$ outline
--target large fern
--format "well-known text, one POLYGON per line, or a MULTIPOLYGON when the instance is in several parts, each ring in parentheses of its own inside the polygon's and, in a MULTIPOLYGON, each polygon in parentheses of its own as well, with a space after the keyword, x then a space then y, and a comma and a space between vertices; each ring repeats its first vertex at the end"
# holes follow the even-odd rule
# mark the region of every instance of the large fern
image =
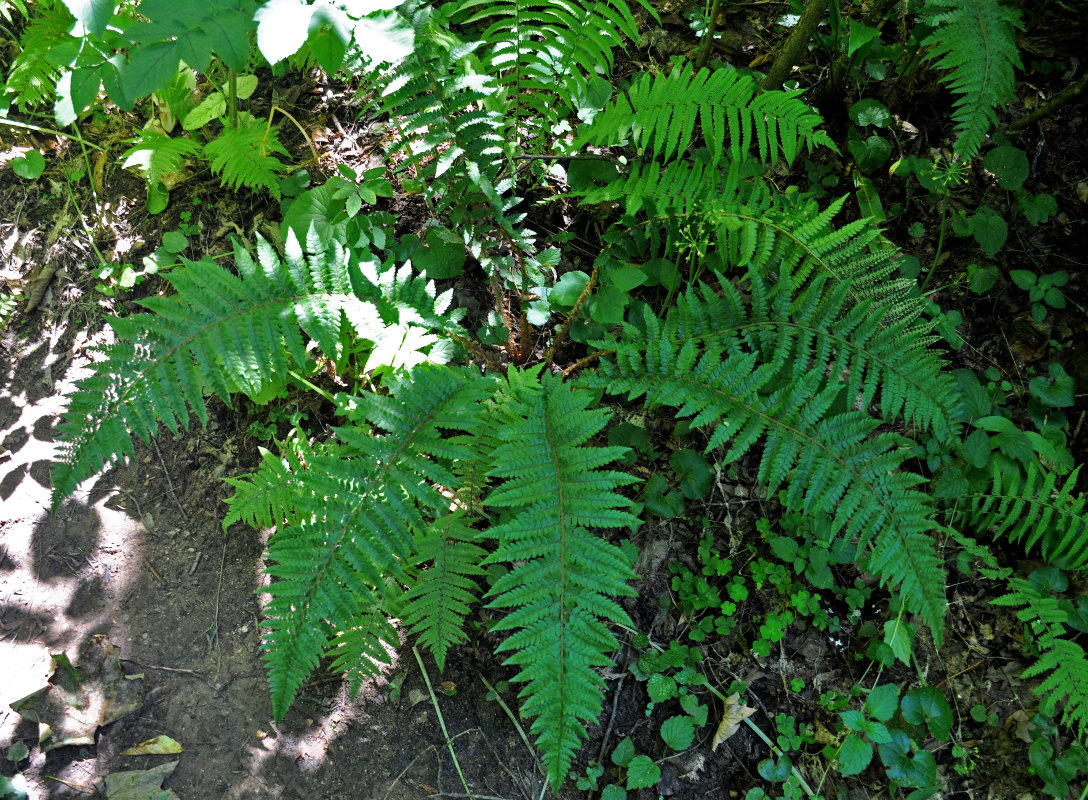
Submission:
MULTIPOLYGON (((358 677, 374 672, 384 655, 383 642, 398 644, 379 610, 389 607, 381 598, 388 580, 405 580, 404 563, 416 551, 414 536, 427 540, 429 519, 448 515, 450 502, 438 489, 440 485, 456 491, 458 481, 448 465, 475 455, 462 437, 445 435, 451 431, 471 431, 476 425, 489 382, 470 372, 434 366, 416 368, 408 379, 389 378, 389 396, 371 394, 339 396, 338 405, 347 422, 320 452, 311 452, 293 465, 303 473, 283 482, 282 467, 268 460, 257 475, 233 481, 237 491, 223 525, 242 520, 258 527, 279 526, 269 545, 270 602, 266 610, 268 632, 264 643, 275 717, 282 719, 303 681, 330 648, 340 669, 351 669, 358 677), (290 488, 271 498, 265 488, 278 481, 290 488)), ((452 637, 432 634, 444 648, 452 637)), ((436 599, 424 597, 425 610, 433 610, 436 599)))
POLYGON ((278 174, 287 169, 276 155, 289 155, 279 141, 277 131, 262 120, 250 118, 234 127, 226 125, 218 137, 204 145, 204 153, 209 160, 212 172, 220 176, 224 185, 236 190, 241 186, 267 189, 278 201, 281 196, 278 174))
POLYGON ((1023 29, 1020 12, 998 0, 928 0, 922 12, 923 18, 935 29, 922 43, 931 49, 928 56, 940 70, 949 70, 942 80, 957 97, 952 114, 956 129, 955 153, 968 160, 977 154, 989 130, 997 121, 995 108, 1003 105, 1013 92, 1015 84, 1014 68, 1023 68, 1015 41, 1016 30, 1023 29))
POLYGON ((828 514, 833 533, 858 540, 860 548, 870 547, 869 569, 899 590, 909 609, 920 614, 940 642, 945 608, 943 568, 934 543, 931 502, 917 487, 923 479, 901 468, 908 454, 900 437, 878 430, 881 421, 862 411, 878 393, 885 417, 894 418, 904 411, 916 423, 948 430, 952 426, 937 398, 949 394, 939 361, 903 323, 888 323, 886 310, 865 303, 844 314, 847 287, 820 276, 796 294, 789 271, 783 267, 776 282, 768 283, 754 268, 748 271, 749 302, 735 285, 722 277, 717 287, 690 288, 663 320, 646 308, 636 323, 625 325, 621 338, 598 343, 615 354, 588 383, 634 400, 641 398, 651 407, 667 406, 709 432, 708 450, 724 447, 723 463, 735 462, 762 441, 758 478, 773 491, 782 485, 786 506, 810 515, 828 514), (906 375, 902 365, 910 363, 912 375, 906 375), (904 360, 904 345, 912 351, 904 360))

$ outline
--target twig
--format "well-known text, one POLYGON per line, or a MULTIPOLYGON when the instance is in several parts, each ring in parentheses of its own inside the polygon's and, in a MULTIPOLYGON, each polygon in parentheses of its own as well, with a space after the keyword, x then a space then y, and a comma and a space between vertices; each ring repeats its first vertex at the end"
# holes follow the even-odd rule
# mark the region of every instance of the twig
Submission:
POLYGON ((147 567, 158 582, 165 588, 167 585, 165 581, 155 570, 145 555, 143 559, 147 567))
POLYGON ((61 131, 15 120, 0 114, 0 124, 3 124, 24 129, 56 136, 82 142, 88 146, 106 153, 106 149, 100 146, 84 140, 78 133, 74 136, 61 131))
POLYGON ((622 674, 619 678, 608 723, 602 740, 597 761, 599 765, 603 763, 607 746, 613 728, 618 706, 618 702, 622 691, 626 674, 622 674))
POLYGON ((216 637, 218 633, 218 618, 220 607, 220 600, 221 590, 225 561, 226 541, 226 537, 223 537, 223 544, 216 596, 215 609, 213 620, 213 627, 216 637))
POLYGON ((580 306, 591 293, 596 283, 598 269, 594 268, 586 285, 576 301, 563 325, 553 338, 543 357, 544 363, 550 363, 552 357, 556 351, 565 341, 576 317, 580 306))
POLYGON ((386 799, 393 789, 415 763, 420 758, 426 753, 435 751, 434 746, 428 746, 425 750, 417 754, 396 777, 390 785, 382 797, 382 800, 386 800, 386 799))
POLYGON ((1075 83, 1043 105, 1024 117, 1018 119, 1007 126, 1006 131, 1011 132, 1018 131, 1039 120, 1049 115, 1081 94, 1088 88, 1088 73, 1084 73, 1075 83))
POLYGON ((164 666, 147 664, 132 659, 122 658, 121 660, 129 663, 136 664, 145 669, 151 669, 159 671, 164 671, 191 675, 199 678, 203 680, 204 676, 199 673, 189 669, 179 668, 173 668, 164 666))
POLYGON ((412 650, 425 682, 432 704, 437 716, 445 741, 456 771, 468 797, 473 800, 474 796, 469 788, 453 747, 453 741, 449 734, 428 674, 420 657, 417 647, 413 646, 412 650))
POLYGON ((151 441, 157 454, 164 472, 170 494, 185 521, 189 522, 189 517, 185 510, 180 503, 177 497, 171 478, 160 449, 156 441, 153 437, 151 441))

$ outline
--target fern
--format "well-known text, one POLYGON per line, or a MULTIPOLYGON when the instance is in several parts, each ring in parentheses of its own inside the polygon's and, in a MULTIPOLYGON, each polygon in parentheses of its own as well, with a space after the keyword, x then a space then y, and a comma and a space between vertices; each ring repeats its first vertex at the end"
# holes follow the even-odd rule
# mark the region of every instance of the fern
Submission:
POLYGON ((1079 467, 1059 486, 1055 473, 1046 470, 1036 462, 1029 463, 1026 474, 1021 473, 1019 466, 1001 467, 994 461, 992 486, 985 491, 968 496, 967 519, 973 527, 980 530, 992 530, 994 538, 1006 537, 1017 542, 1022 542, 1027 551, 1037 546, 1047 561, 1069 569, 1082 569, 1088 565, 1088 515, 1085 495, 1075 493, 1079 467))
POLYGON ((797 97, 801 91, 759 92, 758 84, 749 76, 727 69, 693 71, 690 64, 675 67, 669 75, 641 75, 579 134, 578 144, 614 145, 629 138, 635 146, 666 161, 683 154, 693 140, 697 125, 714 164, 726 157, 725 142, 729 142, 728 156, 735 164, 745 160, 752 146, 756 145, 761 162, 771 165, 780 155, 791 164, 802 146, 811 149, 818 144, 836 149, 827 134, 818 128, 822 119, 797 97))
POLYGON ((1056 598, 1049 593, 1044 594, 1034 582, 1020 578, 1011 578, 1008 583, 1012 592, 993 601, 995 605, 1012 607, 1023 606, 1016 614, 1032 633, 1039 651, 1039 660, 1023 672, 1021 677, 1026 679, 1047 675, 1034 692, 1042 697, 1041 710, 1046 716, 1055 716, 1061 706, 1063 721, 1078 734, 1083 742, 1088 742, 1088 659, 1082 646, 1064 637, 1068 615, 1056 598))
POLYGON ((49 52, 57 45, 72 38, 70 34, 74 19, 61 2, 39 2, 32 6, 33 12, 19 41, 20 51, 11 64, 5 89, 14 96, 14 102, 24 108, 34 108, 53 97, 56 92, 56 85, 61 75, 61 69, 47 59, 49 52))
POLYGON ((500 544, 488 561, 515 565, 491 587, 492 607, 513 609, 495 628, 515 631, 497 650, 514 652, 505 662, 520 669, 513 680, 527 683, 521 692, 523 716, 535 718, 531 728, 545 756, 545 770, 555 790, 568 772, 573 754, 587 734, 583 723, 600 715, 603 681, 593 668, 611 663, 609 654, 619 646, 605 623, 631 624, 627 614, 612 598, 633 593, 624 581, 635 577, 623 551, 591 534, 592 528, 617 528, 639 524, 628 510, 632 502, 615 491, 637 480, 627 474, 601 468, 623 456, 623 447, 593 447, 586 444, 608 421, 607 411, 588 409, 593 395, 561 383, 554 375, 537 376, 534 372, 510 372, 508 396, 497 403, 495 423, 500 444, 491 455, 491 474, 505 481, 490 493, 486 504, 513 512, 508 519, 488 532, 500 544))
POLYGON ((413 536, 428 529, 427 515, 447 515, 450 501, 434 487, 440 485, 456 489, 456 477, 446 464, 475 456, 462 439, 443 432, 471 430, 477 423, 481 400, 487 393, 488 381, 469 372, 427 365, 414 370, 408 378, 389 377, 389 397, 372 394, 339 396, 337 405, 349 424, 335 429, 336 440, 306 460, 304 476, 290 482, 287 496, 278 495, 265 507, 269 475, 279 481, 281 468, 267 461, 256 475, 234 481, 237 491, 223 525, 242 520, 256 526, 279 525, 269 544, 270 601, 265 613, 269 630, 264 643, 275 718, 282 719, 301 685, 331 644, 339 668, 351 666, 361 676, 374 673, 383 658, 391 628, 371 612, 385 607, 380 598, 387 579, 404 579, 403 563, 414 551, 413 536))
MULTIPOLYGON (((284 260, 262 239, 256 263, 240 245, 235 247, 236 276, 211 261, 187 262, 165 276, 178 294, 140 301, 152 313, 111 320, 119 341, 105 348, 94 375, 81 382, 72 399, 61 428, 65 442, 52 472, 54 508, 82 482, 121 456, 133 453, 133 433, 145 441, 157 432, 160 421, 173 432, 188 426, 190 409, 205 423, 205 394, 215 394, 229 404, 231 394, 242 391, 252 398, 263 398, 288 383, 288 370, 309 369, 304 336, 316 341, 327 358, 337 357, 342 335, 351 330, 369 331, 379 318, 387 325, 425 325, 449 299, 433 299, 433 289, 425 305, 419 296, 421 280, 402 279, 339 251, 313 254, 307 259, 291 236, 284 260)), ((447 330, 458 327, 451 318, 440 323, 447 330)))
POLYGON ((1013 92, 1015 84, 1014 68, 1023 68, 1015 41, 1015 31, 1023 28, 1020 12, 995 0, 929 0, 921 13, 925 21, 936 29, 922 43, 931 49, 928 56, 938 68, 950 71, 941 79, 958 97, 954 104, 952 117, 956 128, 955 153, 968 160, 977 154, 986 134, 997 121, 995 108, 1003 105, 1013 92))
POLYGON ((142 132, 132 140, 132 147, 125 151, 123 168, 136 167, 143 173, 149 185, 157 184, 164 175, 180 171, 186 158, 198 156, 201 152, 201 146, 192 140, 184 137, 169 137, 153 129, 142 132))
POLYGON ((746 304, 735 285, 722 279, 717 294, 706 287, 690 288, 663 321, 646 308, 637 324, 626 324, 621 339, 597 343, 616 353, 588 383, 634 400, 644 397, 648 407, 669 406, 710 433, 707 450, 725 446, 724 464, 738 460, 763 440, 758 479, 772 491, 782 485, 785 506, 809 515, 828 514, 832 533, 859 540, 859 548, 871 547, 869 568, 885 582, 898 587, 907 607, 920 615, 941 641, 945 608, 943 569, 934 545, 929 497, 914 489, 923 479, 900 469, 907 456, 900 437, 878 431, 879 421, 852 409, 857 393, 868 399, 891 384, 898 386, 881 400, 887 416, 906 409, 913 419, 949 427, 933 397, 949 392, 936 358, 925 352, 923 338, 910 343, 917 370, 906 383, 886 380, 890 370, 900 371, 904 336, 885 338, 878 333, 886 323, 884 310, 865 304, 846 316, 850 323, 841 325, 846 285, 828 288, 830 281, 820 276, 796 296, 787 270, 783 268, 776 284, 768 285, 754 269, 749 271, 751 301, 746 304), (839 381, 848 374, 849 392, 839 381))
POLYGON ((287 150, 279 143, 277 131, 258 119, 250 119, 246 121, 240 121, 237 127, 226 126, 219 136, 204 146, 204 154, 209 159, 212 172, 221 176, 223 184, 236 191, 241 186, 267 189, 278 201, 281 197, 278 174, 287 168, 274 154, 288 156, 287 150))

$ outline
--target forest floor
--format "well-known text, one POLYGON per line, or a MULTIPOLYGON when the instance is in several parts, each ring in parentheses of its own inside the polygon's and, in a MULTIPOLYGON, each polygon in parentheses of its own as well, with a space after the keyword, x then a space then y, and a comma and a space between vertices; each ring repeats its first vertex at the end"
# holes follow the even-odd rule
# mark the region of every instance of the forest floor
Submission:
MULTIPOLYGON (((5 319, 0 348, 0 751, 24 742, 30 757, 20 766, 33 798, 90 797, 110 775, 177 762, 161 774, 179 798, 299 798, 395 800, 466 796, 451 751, 474 797, 537 800, 546 791, 534 757, 487 681, 511 709, 518 701, 485 633, 453 651, 443 674, 408 645, 393 654, 382 678, 366 683, 353 701, 337 677, 320 673, 308 683, 283 724, 273 724, 260 647, 262 557, 266 534, 239 525, 221 530, 227 478, 257 465, 260 418, 248 408, 213 405, 208 425, 175 437, 165 433, 50 512, 50 464, 57 454, 55 431, 67 397, 109 335, 105 315, 131 312, 135 299, 163 288, 158 277, 122 293, 94 273, 98 260, 87 230, 107 260, 136 264, 159 245, 164 233, 191 225, 189 257, 226 252, 228 228, 252 243, 257 232, 274 239, 280 212, 268 198, 229 193, 207 171, 189 176, 160 216, 146 213, 143 181, 120 169, 121 136, 143 120, 105 119, 82 126, 86 140, 110 149, 100 173, 69 140, 0 127, 0 271, 5 287, 22 287, 21 306, 5 319), (52 655, 61 653, 100 681, 108 701, 61 734, 71 743, 43 753, 37 728, 8 705, 46 685, 52 655), (15 176, 7 162, 29 145, 48 153, 46 174, 32 183, 15 176), (184 748, 172 755, 125 755, 125 749, 164 734, 184 748), (124 674, 109 669, 116 657, 124 674)), ((1032 153, 1039 146, 1031 190, 1058 196, 1062 211, 1052 224, 1031 229, 1021 218, 996 262, 1003 274, 1018 268, 1070 271, 1067 308, 1034 324, 1025 293, 1014 290, 979 300, 937 289, 934 298, 963 315, 966 347, 952 357, 957 366, 995 367, 1020 385, 1058 354, 1079 388, 1088 385, 1088 230, 1078 189, 1088 178, 1085 107, 1073 103, 1026 137, 1032 153)), ((1026 722, 1037 701, 1018 677, 1026 663, 1017 619, 989 605, 997 590, 981 581, 950 577, 948 639, 939 651, 919 639, 919 663, 927 681, 953 700, 967 756, 936 752, 947 799, 1042 797, 1041 785, 1028 771, 1026 722), (985 725, 968 717, 966 709, 980 702, 999 722, 985 725)), ((704 645, 703 671, 715 686, 746 682, 756 725, 774 740, 783 714, 819 731, 828 720, 818 697, 832 691, 848 697, 865 671, 864 642, 830 636, 797 624, 767 659, 722 643, 704 645)), ((718 482, 703 503, 637 536, 642 551, 638 597, 627 610, 657 644, 684 637, 688 622, 669 601, 670 562, 690 565, 706 526, 723 554, 737 553, 764 511, 763 500, 744 478, 718 482)), ((722 708, 712 706, 712 721, 690 750, 662 762, 662 779, 639 796, 732 800, 765 783, 756 768, 771 752, 748 726, 712 752, 709 741, 722 708)), ((371 143, 345 88, 314 84, 282 88, 323 156, 309 171, 334 175, 338 162, 365 169, 371 143)), ((667 707, 647 712, 646 688, 625 670, 631 654, 622 651, 606 677, 605 709, 574 769, 580 775, 624 736, 657 759, 662 745, 653 735, 667 707)), ((794 758, 809 783, 829 797, 886 797, 879 783, 830 775, 816 745, 794 758)), ((911 238, 906 229, 919 220, 933 233, 933 218, 890 220, 887 236, 927 263, 938 247, 933 237, 911 238)), ((727 19, 729 55, 749 61, 762 48, 750 21, 727 19)), ((1072 412, 1070 448, 1079 464, 1088 460, 1083 404, 1072 412)), ((955 242, 939 269, 935 287, 970 259, 967 242, 955 242)), ((1050 95, 1064 87, 1063 75, 1052 75, 1037 89, 1050 95)), ((890 181, 879 185, 886 206, 903 190, 890 181)), ((914 149, 939 141, 941 131, 923 131, 914 149)), ((897 667, 885 679, 912 681, 916 676, 897 667)), ((569 780, 561 796, 590 797, 569 780)), ((281 419, 298 410, 319 418, 320 408, 285 408, 281 419)), ((297 136, 292 151, 301 162, 308 150, 297 136)))

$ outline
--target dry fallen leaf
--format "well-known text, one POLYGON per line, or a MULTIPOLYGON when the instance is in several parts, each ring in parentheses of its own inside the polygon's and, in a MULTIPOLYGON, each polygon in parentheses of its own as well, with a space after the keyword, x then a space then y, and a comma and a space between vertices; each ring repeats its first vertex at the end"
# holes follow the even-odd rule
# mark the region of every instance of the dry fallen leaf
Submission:
POLYGON ((737 732, 742 721, 755 713, 756 709, 738 704, 739 694, 733 694, 726 698, 725 708, 723 712, 723 717, 713 738, 711 746, 712 751, 715 751, 718 745, 731 737, 737 732))
POLYGON ((175 740, 168 736, 163 735, 159 735, 143 742, 124 751, 122 755, 131 755, 170 754, 182 752, 182 746, 175 740))

